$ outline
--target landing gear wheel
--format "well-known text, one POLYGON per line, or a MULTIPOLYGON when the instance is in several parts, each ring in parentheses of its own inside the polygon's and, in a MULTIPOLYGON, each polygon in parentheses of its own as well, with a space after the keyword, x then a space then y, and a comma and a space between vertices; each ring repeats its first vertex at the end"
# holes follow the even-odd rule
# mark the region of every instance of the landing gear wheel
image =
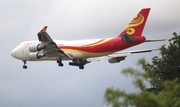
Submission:
POLYGON ((63 67, 64 63, 63 65, 62 61, 60 57, 58 61, 57 59, 58 66, 63 67))
POLYGON ((62 63, 58 63, 59 66, 63 67, 64 64, 62 63))
POLYGON ((73 63, 71 62, 69 62, 69 65, 73 66, 73 63))
POLYGON ((23 65, 23 69, 27 69, 27 66, 25 65, 23 65))
POLYGON ((79 65, 79 69, 84 69, 84 65, 79 65))

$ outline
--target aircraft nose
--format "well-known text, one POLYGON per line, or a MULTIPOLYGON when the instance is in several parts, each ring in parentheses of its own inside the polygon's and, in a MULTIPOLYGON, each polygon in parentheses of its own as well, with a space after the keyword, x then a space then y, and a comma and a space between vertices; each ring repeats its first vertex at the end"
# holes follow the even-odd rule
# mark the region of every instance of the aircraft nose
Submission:
POLYGON ((17 52, 17 48, 13 49, 11 52, 11 56, 15 58, 18 56, 16 56, 17 52))
POLYGON ((24 47, 28 46, 27 45, 23 45, 21 44, 19 45, 14 49, 11 51, 11 56, 19 60, 29 60, 29 54, 27 48, 26 51, 24 47))
POLYGON ((11 51, 11 56, 17 59, 20 59, 21 55, 21 45, 18 46, 14 49, 11 51))

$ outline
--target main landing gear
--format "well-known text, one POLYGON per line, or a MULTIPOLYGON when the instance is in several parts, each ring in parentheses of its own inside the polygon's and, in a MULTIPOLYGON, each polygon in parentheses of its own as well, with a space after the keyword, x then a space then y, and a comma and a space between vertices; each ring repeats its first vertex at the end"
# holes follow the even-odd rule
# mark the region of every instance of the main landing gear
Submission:
POLYGON ((23 61, 24 65, 23 64, 23 69, 27 69, 26 61, 23 61))
POLYGON ((60 57, 58 61, 57 59, 58 66, 63 67, 64 63, 63 65, 62 61, 60 57))
POLYGON ((73 62, 69 62, 69 65, 74 66, 78 66, 80 70, 81 69, 84 69, 84 64, 85 66, 86 62, 82 60, 74 60, 73 62))
MULTIPOLYGON (((69 62, 69 65, 74 66, 78 66, 80 70, 81 69, 84 69, 84 65, 88 62, 85 60, 74 60, 71 62, 69 62)), ((63 67, 64 63, 63 65, 62 61, 60 57, 57 61, 58 65, 61 67, 63 67)))

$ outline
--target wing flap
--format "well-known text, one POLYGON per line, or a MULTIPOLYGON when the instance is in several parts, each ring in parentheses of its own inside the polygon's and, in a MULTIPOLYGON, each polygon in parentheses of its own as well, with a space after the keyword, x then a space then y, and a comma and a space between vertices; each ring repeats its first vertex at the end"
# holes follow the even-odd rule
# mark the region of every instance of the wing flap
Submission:
POLYGON ((85 59, 89 62, 95 61, 99 61, 105 59, 107 57, 103 56, 101 57, 97 57, 89 58, 85 59))

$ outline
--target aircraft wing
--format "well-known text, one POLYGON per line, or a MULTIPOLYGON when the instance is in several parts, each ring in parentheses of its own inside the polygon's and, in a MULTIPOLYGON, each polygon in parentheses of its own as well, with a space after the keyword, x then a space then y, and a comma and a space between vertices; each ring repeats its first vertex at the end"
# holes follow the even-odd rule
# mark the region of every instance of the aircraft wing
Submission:
POLYGON ((38 38, 41 43, 42 46, 44 46, 44 49, 42 49, 41 53, 44 53, 42 54, 46 53, 46 56, 49 57, 61 57, 59 56, 63 57, 67 57, 71 59, 73 58, 71 57, 65 53, 60 49, 58 47, 54 41, 52 39, 46 31, 47 27, 46 25, 37 35, 38 35, 38 38))
MULTIPOLYGON (((124 58, 128 56, 133 54, 140 53, 150 52, 158 50, 163 47, 165 46, 165 44, 159 47, 160 48, 152 49, 140 50, 132 51, 122 52, 118 52, 108 55, 109 58, 118 58, 119 57, 124 58)), ((106 56, 101 56, 103 57, 97 57, 85 59, 89 62, 96 61, 98 61, 102 60, 106 58, 106 56)))
POLYGON ((103 57, 97 57, 89 58, 85 59, 88 61, 86 62, 98 61, 102 60, 106 58, 106 56, 101 56, 103 57))
POLYGON ((123 52, 119 52, 108 55, 108 57, 124 57, 128 56, 132 54, 139 53, 151 52, 156 50, 160 50, 158 49, 148 49, 146 50, 139 50, 133 51, 123 52))
POLYGON ((159 48, 153 49, 139 50, 133 51, 123 52, 119 52, 108 55, 108 57, 126 57, 132 54, 141 53, 150 52, 158 50, 165 46, 165 44, 161 45, 159 48))

